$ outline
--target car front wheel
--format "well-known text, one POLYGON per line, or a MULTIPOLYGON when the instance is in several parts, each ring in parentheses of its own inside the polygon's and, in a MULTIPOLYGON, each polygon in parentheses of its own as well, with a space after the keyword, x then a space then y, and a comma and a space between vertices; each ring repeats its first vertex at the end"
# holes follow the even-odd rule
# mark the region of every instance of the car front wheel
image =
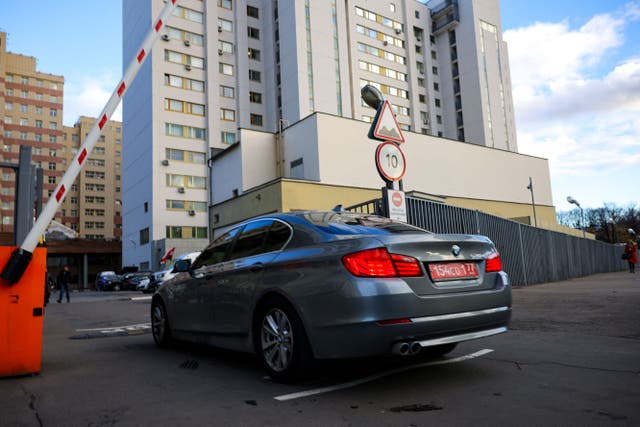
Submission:
POLYGON ((161 299, 156 299, 152 302, 151 311, 151 321, 152 335, 157 346, 165 348, 170 346, 173 342, 169 325, 169 322, 166 309, 164 304, 161 299))
POLYGON ((265 368, 273 379, 280 382, 291 382, 304 377, 308 370, 312 361, 310 347, 301 321, 294 309, 285 302, 274 299, 269 301, 259 309, 254 337, 256 351, 265 368))

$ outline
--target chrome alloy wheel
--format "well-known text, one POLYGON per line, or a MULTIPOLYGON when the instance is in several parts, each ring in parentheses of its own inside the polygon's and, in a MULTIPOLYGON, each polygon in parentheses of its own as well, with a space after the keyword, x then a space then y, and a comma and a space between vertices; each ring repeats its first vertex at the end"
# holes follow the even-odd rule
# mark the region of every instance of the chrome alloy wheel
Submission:
POLYGON ((288 368, 292 360, 294 341, 292 326, 285 312, 277 308, 273 308, 266 313, 263 319, 261 330, 261 348, 266 362, 270 368, 277 372, 282 372, 288 368))

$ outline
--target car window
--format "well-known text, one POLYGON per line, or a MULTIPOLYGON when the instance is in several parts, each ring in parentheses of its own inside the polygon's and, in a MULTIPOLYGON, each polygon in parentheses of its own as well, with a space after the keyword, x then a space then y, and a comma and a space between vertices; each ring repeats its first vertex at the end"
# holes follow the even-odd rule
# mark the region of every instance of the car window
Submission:
POLYGON ((232 259, 237 259, 255 255, 265 252, 263 244, 268 231, 273 221, 271 220, 260 220, 249 223, 245 226, 236 243, 229 258, 232 259))
POLYGON ((194 269, 204 266, 216 264, 225 260, 233 243, 234 239, 240 230, 240 228, 236 228, 219 237, 206 248, 193 264, 194 269))
POLYGON ((290 228, 282 222, 278 221, 274 221, 269 230, 265 243, 264 248, 264 252, 269 252, 279 250, 284 246, 289 239, 291 232, 290 228))
POLYGON ((319 212, 301 214, 303 217, 318 229, 326 233, 338 235, 373 234, 391 234, 414 233, 430 233, 423 229, 387 218, 374 215, 366 215, 353 213, 319 212))

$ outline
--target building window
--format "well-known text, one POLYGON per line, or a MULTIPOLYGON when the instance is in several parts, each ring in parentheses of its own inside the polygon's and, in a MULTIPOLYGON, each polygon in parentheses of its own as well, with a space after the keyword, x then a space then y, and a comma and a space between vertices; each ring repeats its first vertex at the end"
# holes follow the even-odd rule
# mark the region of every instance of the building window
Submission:
POLYGON ((254 114, 250 114, 250 121, 252 125, 257 126, 262 126, 263 124, 263 119, 262 115, 254 114))
POLYGON ((439 90, 439 83, 435 82, 433 83, 434 91, 438 92, 439 90))
POLYGON ((262 104, 262 94, 257 92, 250 92, 249 95, 250 101, 251 103, 262 104))
POLYGON ((149 242, 149 228, 145 228, 139 231, 139 239, 140 245, 148 244, 149 242))
POLYGON ((416 19, 420 19, 420 13, 419 11, 415 11, 415 13, 414 14, 416 19))
POLYGON ((247 16, 259 19, 259 9, 255 7, 251 6, 247 6, 247 16))
POLYGON ((221 134, 221 138, 220 142, 223 144, 229 144, 227 145, 234 144, 236 141, 236 134, 232 132, 222 131, 221 134))
POLYGON ((233 30, 233 25, 232 21, 230 21, 220 18, 218 18, 218 27, 219 31, 225 30, 224 31, 232 32, 233 30))
POLYGON ((225 75, 232 76, 234 75, 234 69, 233 65, 222 63, 220 63, 219 66, 219 71, 220 73, 225 75))
POLYGON ((439 108, 441 107, 441 103, 440 99, 436 98, 435 99, 435 106, 439 108))
POLYGON ((432 72, 434 75, 438 75, 438 68, 435 66, 432 67, 432 72))
POLYGON ((28 111, 28 105, 24 104, 21 104, 20 107, 20 112, 23 113, 27 113, 28 111))
POLYGON ((188 114, 203 116, 205 115, 205 105, 193 103, 189 102, 165 98, 165 110, 170 111, 178 112, 188 114))
POLYGON ((217 2, 218 6, 229 10, 232 10, 232 0, 218 0, 217 2))
POLYGON ((182 175, 170 174, 166 174, 166 185, 169 187, 187 188, 198 189, 206 189, 206 178, 200 176, 182 175))
POLYGON ((205 153, 171 148, 165 148, 165 159, 175 161, 191 163, 204 164, 206 160, 205 153))
POLYGON ((165 123, 165 134, 169 136, 182 137, 194 139, 199 139, 203 140, 206 139, 206 131, 204 128, 200 128, 182 125, 169 123, 165 123))
POLYGON ((193 238, 205 239, 208 237, 207 232, 207 227, 200 227, 178 226, 166 226, 166 238, 179 239, 186 238, 184 239, 193 238))
POLYGON ((43 115, 43 108, 41 106, 37 106, 36 105, 35 110, 36 115, 43 115))
POLYGON ((232 87, 221 85, 220 88, 220 95, 221 97, 230 98, 235 98, 235 89, 232 87))
POLYGON ((230 109, 221 108, 220 113, 220 118, 221 120, 230 121, 235 121, 235 111, 230 109))
POLYGON ((248 27, 248 37, 251 38, 260 40, 260 33, 259 29, 252 27, 248 27))
POLYGON ((218 43, 218 48, 220 52, 224 53, 228 53, 232 54, 234 52, 233 45, 234 44, 225 41, 219 40, 218 43))
POLYGON ((55 184, 56 182, 56 176, 50 176, 52 175, 48 176, 48 183, 51 184, 55 184))
POLYGON ((260 61, 261 57, 260 54, 260 50, 252 48, 248 48, 248 58, 256 61, 260 61))
POLYGON ((261 72, 259 71, 250 69, 249 72, 249 80, 257 82, 261 82, 261 72))

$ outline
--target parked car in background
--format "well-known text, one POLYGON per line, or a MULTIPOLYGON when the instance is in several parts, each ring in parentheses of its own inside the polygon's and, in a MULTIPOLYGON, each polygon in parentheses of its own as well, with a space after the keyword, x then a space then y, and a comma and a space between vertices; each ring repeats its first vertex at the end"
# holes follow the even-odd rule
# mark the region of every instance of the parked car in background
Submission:
POLYGON ((194 262, 177 261, 174 267, 175 276, 164 283, 153 296, 151 307, 152 334, 158 346, 168 346, 175 339, 196 341, 230 349, 256 353, 272 379, 287 382, 306 375, 313 359, 350 358, 391 354, 409 357, 422 353, 441 356, 451 351, 460 342, 506 332, 511 313, 511 287, 494 244, 486 237, 474 235, 436 234, 386 218, 365 214, 314 211, 266 215, 241 223, 212 242, 194 262))
POLYGON ((101 291, 117 291, 121 290, 123 284, 123 280, 122 276, 118 275, 113 271, 103 271, 98 273, 95 284, 96 290, 101 291))
POLYGON ((127 273, 123 275, 123 281, 122 290, 137 290, 139 285, 148 285, 151 281, 151 277, 153 276, 153 272, 149 271, 139 271, 127 273))
POLYGON ((162 270, 158 271, 153 274, 153 286, 158 287, 165 281, 175 276, 174 267, 177 262, 181 260, 187 260, 192 263, 197 257, 201 252, 191 252, 189 253, 184 253, 176 257, 174 261, 167 266, 162 270))

